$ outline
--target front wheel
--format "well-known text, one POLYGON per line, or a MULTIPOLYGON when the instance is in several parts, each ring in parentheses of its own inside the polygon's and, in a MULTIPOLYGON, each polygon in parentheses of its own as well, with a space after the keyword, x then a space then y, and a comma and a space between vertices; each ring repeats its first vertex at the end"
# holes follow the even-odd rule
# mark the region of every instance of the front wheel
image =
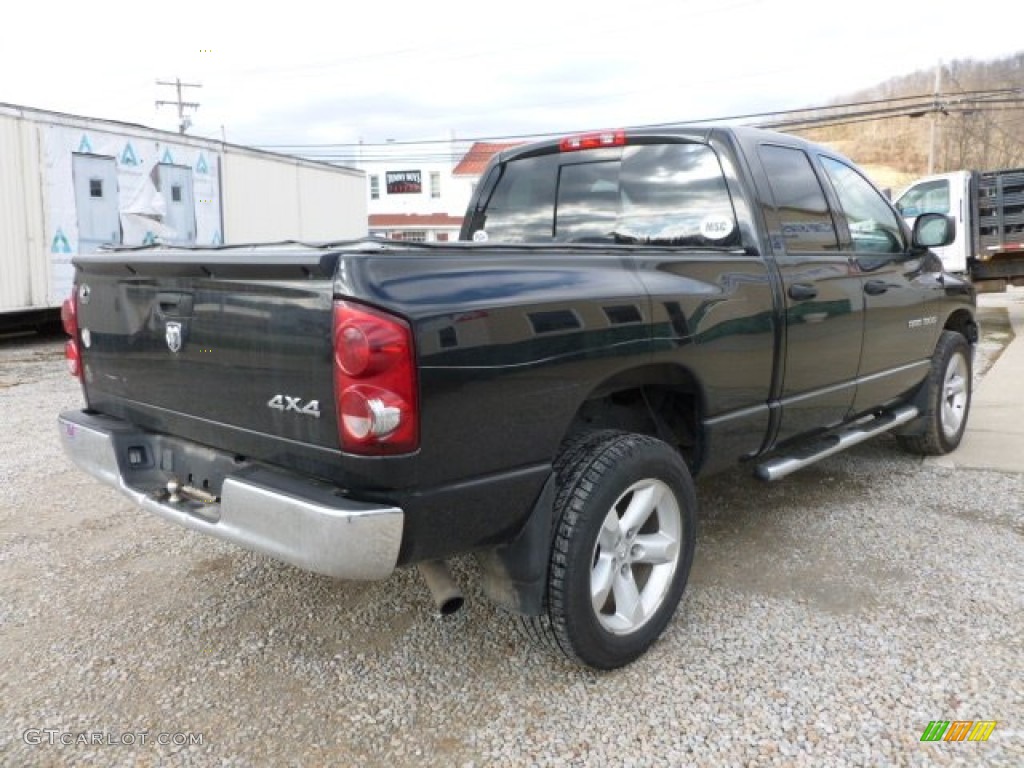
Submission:
POLYGON ((664 442, 644 435, 611 432, 588 435, 569 443, 562 454, 568 460, 556 462, 558 487, 555 505, 557 523, 550 562, 545 615, 528 621, 574 661, 604 669, 618 668, 638 658, 661 635, 675 611, 687 582, 695 548, 695 494, 692 480, 679 454, 664 442))
POLYGON ((924 384, 924 407, 921 414, 924 430, 921 434, 900 436, 899 441, 906 450, 922 455, 943 455, 951 452, 959 446, 966 428, 972 394, 972 379, 971 348, 963 335, 950 331, 943 331, 934 352, 928 377, 924 384))

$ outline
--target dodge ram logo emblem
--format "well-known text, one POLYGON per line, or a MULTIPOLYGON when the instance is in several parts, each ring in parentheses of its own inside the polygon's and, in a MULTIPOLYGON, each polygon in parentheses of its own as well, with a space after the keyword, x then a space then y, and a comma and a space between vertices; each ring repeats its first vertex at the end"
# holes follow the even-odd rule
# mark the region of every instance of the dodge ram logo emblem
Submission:
POLYGON ((176 353, 180 351, 182 344, 182 326, 180 322, 167 322, 165 332, 165 339, 168 347, 171 352, 176 353))

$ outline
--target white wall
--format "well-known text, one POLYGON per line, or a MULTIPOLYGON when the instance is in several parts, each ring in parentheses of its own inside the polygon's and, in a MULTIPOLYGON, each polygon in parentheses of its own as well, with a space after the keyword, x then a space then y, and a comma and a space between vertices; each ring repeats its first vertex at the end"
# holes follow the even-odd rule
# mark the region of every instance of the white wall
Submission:
POLYGON ((50 265, 46 240, 39 164, 40 150, 36 125, 24 119, 0 114, 0 313, 48 306, 48 294, 50 286, 50 265))
POLYGON ((367 236, 366 182, 362 173, 342 168, 333 169, 298 160, 226 147, 223 157, 222 175, 225 237, 225 243, 264 242, 291 239, 313 241, 352 239, 367 236))
POLYGON ((159 211, 154 206, 153 170, 160 162, 192 168, 196 223, 195 241, 199 246, 233 242, 354 239, 367 235, 367 188, 363 173, 225 144, 215 141, 115 122, 0 104, 0 313, 58 307, 70 290, 74 272, 71 262, 80 248, 72 166, 75 152, 115 158, 118 193, 118 208, 124 244, 141 244, 163 235, 159 211))
POLYGON ((369 214, 423 214, 442 213, 462 217, 469 202, 473 179, 452 176, 452 171, 464 154, 465 150, 455 150, 449 143, 417 145, 397 145, 393 147, 373 147, 373 160, 359 162, 358 167, 366 173, 365 197, 367 201, 369 214), (422 191, 418 194, 387 194, 386 175, 388 171, 421 171, 422 191), (441 194, 439 198, 431 198, 430 172, 440 173, 441 194), (371 199, 369 178, 372 174, 379 177, 380 198, 376 200, 371 199))
POLYGON ((59 230, 66 240, 70 253, 79 253, 78 213, 75 199, 72 161, 74 153, 86 153, 114 159, 116 166, 118 207, 123 245, 143 245, 168 232, 160 220, 163 207, 154 180, 154 170, 161 162, 190 169, 196 225, 195 240, 196 245, 216 245, 222 241, 217 160, 220 144, 145 129, 132 130, 98 120, 86 119, 77 121, 37 122, 43 153, 46 211, 48 219, 48 237, 52 240, 59 230))

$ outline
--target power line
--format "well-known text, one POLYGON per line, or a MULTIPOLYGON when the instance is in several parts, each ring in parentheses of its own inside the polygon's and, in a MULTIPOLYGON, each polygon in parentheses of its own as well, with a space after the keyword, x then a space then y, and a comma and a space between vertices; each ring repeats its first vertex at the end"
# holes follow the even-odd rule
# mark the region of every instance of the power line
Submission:
MULTIPOLYGON (((696 125, 767 118, 751 125, 776 130, 804 130, 842 126, 893 118, 922 117, 928 114, 959 114, 969 112, 1007 111, 1024 108, 1024 100, 1024 89, 1014 88, 965 90, 961 87, 960 92, 937 99, 934 93, 854 101, 820 106, 684 120, 636 126, 655 129, 683 124, 696 125)), ((382 163, 394 164, 453 163, 461 159, 475 142, 511 143, 563 135, 579 131, 557 131, 551 132, 463 138, 393 141, 378 143, 280 144, 262 145, 262 148, 337 164, 360 165, 382 163), (407 151, 392 151, 404 147, 407 151)))
POLYGON ((177 106, 179 121, 179 132, 183 135, 191 125, 191 118, 185 114, 185 109, 190 109, 197 110, 200 105, 198 102, 189 102, 183 101, 182 88, 199 88, 203 85, 192 83, 182 83, 180 78, 175 78, 175 82, 163 81, 156 81, 157 85, 176 87, 177 97, 176 101, 156 100, 156 106, 158 107, 167 105, 172 106, 177 106))
MULTIPOLYGON (((844 126, 896 118, 921 118, 934 108, 931 104, 916 104, 900 107, 867 110, 784 121, 759 123, 757 127, 774 130, 797 131, 844 126)), ((344 148, 331 149, 329 144, 327 149, 311 152, 301 152, 302 157, 327 162, 361 164, 387 163, 392 164, 445 163, 458 161, 469 150, 468 145, 461 151, 416 152, 360 154, 344 148)), ((985 106, 962 104, 942 108, 942 112, 947 115, 960 114, 1018 111, 1024 108, 1024 99, 1007 102, 1021 104, 1015 107, 999 107, 985 106)), ((676 125, 676 123, 667 123, 662 126, 676 125)))
POLYGON ((810 116, 805 119, 762 123, 761 127, 776 129, 798 129, 835 126, 859 122, 863 122, 867 119, 881 119, 891 117, 909 117, 914 118, 937 112, 948 114, 952 113, 1001 111, 1008 108, 1001 107, 994 109, 986 105, 993 104, 1024 104, 1024 97, 1014 99, 1002 99, 994 101, 982 100, 957 100, 953 101, 941 100, 937 103, 929 101, 913 105, 843 113, 834 115, 824 115, 810 116))
MULTIPOLYGON (((462 144, 466 145, 478 142, 502 142, 545 138, 580 132, 587 129, 469 137, 461 138, 454 142, 450 139, 435 139, 376 142, 344 142, 320 144, 293 143, 287 144, 266 144, 258 145, 260 149, 289 151, 347 149, 364 150, 381 147, 443 145, 462 144)), ((922 103, 917 106, 921 109, 933 107, 935 102, 933 94, 912 95, 799 108, 678 120, 634 126, 640 128, 659 128, 683 124, 696 125, 811 113, 829 110, 849 109, 854 107, 914 101, 922 103)), ((1015 89, 994 90, 988 89, 965 92, 957 95, 970 95, 974 94, 990 96, 995 94, 1020 93, 1015 89)), ((769 123, 762 123, 766 128, 769 123)))

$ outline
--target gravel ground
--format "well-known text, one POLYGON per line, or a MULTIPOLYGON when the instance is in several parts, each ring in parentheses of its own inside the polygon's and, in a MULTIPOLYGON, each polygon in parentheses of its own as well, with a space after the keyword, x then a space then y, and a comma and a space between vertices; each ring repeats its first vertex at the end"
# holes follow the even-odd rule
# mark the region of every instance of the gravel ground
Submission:
MULTIPOLYGON (((606 675, 578 668, 524 642, 511 618, 491 607, 480 593, 472 560, 456 561, 455 574, 467 587, 467 609, 451 619, 434 618, 428 592, 415 572, 403 571, 380 584, 341 583, 302 572, 162 522, 70 466, 57 444, 55 414, 82 401, 76 383, 66 375, 58 339, 0 342, 0 487, 6 495, 0 509, 0 765, 92 765, 670 766, 691 765, 1023 765, 1024 761, 1024 547, 1024 477, 990 472, 941 470, 903 454, 887 436, 768 486, 739 471, 702 481, 698 552, 690 587, 668 632, 645 657, 629 667, 606 675), (929 720, 998 720, 988 743, 920 743, 929 720)), ((983 369, 1007 339, 993 314, 980 357, 983 369)))

